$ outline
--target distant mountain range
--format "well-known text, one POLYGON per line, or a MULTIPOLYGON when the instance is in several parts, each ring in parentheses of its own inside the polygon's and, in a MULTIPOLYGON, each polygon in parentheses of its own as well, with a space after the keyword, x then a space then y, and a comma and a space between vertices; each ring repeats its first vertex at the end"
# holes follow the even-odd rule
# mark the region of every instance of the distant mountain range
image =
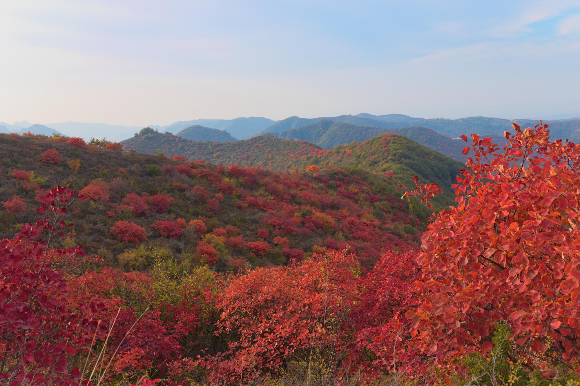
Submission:
POLYGON ((198 125, 215 129, 224 130, 231 134, 235 139, 245 139, 256 135, 263 130, 276 122, 277 121, 262 117, 242 117, 230 120, 218 119, 202 119, 187 121, 181 121, 165 126, 153 125, 149 127, 159 130, 161 132, 169 132, 175 134, 186 128, 194 125, 198 125))
MULTIPOLYGON (((504 131, 512 130, 512 122, 517 123, 523 127, 534 126, 540 122, 536 120, 524 119, 517 119, 511 120, 498 118, 478 117, 472 117, 456 119, 435 118, 433 119, 415 118, 400 114, 376 115, 363 113, 356 115, 344 115, 335 117, 303 118, 293 116, 277 122, 263 130, 260 134, 275 133, 282 133, 286 131, 326 120, 351 124, 359 126, 367 126, 388 129, 396 129, 406 127, 424 127, 451 138, 457 138, 464 134, 469 135, 473 133, 480 135, 502 137, 504 131)), ((580 141, 580 119, 546 121, 551 127, 551 132, 554 139, 569 139, 576 142, 580 141)))
MULTIPOLYGON (((305 118, 294 116, 278 121, 262 117, 242 117, 230 120, 222 119, 201 119, 177 122, 164 126, 155 125, 149 126, 161 132, 169 132, 175 134, 189 127, 198 125, 206 128, 222 130, 228 133, 235 139, 245 139, 264 134, 271 134, 288 139, 305 140, 327 149, 340 144, 346 145, 351 142, 360 142, 385 133, 401 134, 428 147, 461 161, 466 160, 461 151, 465 145, 456 139, 462 135, 475 133, 502 141, 504 131, 512 130, 512 121, 524 127, 537 125, 540 121, 527 119, 507 119, 483 117, 471 117, 456 119, 435 118, 429 119, 412 117, 401 114, 376 115, 365 113, 354 115, 343 115, 331 117, 305 118)), ((45 124, 44 127, 48 127, 68 136, 81 136, 87 140, 91 138, 106 138, 113 141, 121 141, 130 137, 143 127, 96 123, 66 122, 45 124)), ((569 139, 575 142, 580 142, 580 119, 575 118, 564 120, 549 120, 544 122, 550 125, 553 139, 569 139)), ((25 120, 11 124, 0 122, 0 132, 25 132, 33 125, 25 120)), ((210 137, 196 137, 200 140, 215 141, 210 137)))
POLYGON ((29 132, 33 134, 38 134, 50 136, 54 134, 60 134, 58 131, 46 126, 39 124, 31 124, 26 121, 17 122, 12 125, 4 122, 0 122, 0 133, 16 133, 21 134, 29 132))

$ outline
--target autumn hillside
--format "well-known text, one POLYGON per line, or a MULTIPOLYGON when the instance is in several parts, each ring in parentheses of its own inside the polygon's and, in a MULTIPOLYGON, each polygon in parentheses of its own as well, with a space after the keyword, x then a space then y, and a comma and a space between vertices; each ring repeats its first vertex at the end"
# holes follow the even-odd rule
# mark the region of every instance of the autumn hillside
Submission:
MULTIPOLYGON (((296 172, 276 173, 265 169, 216 166, 206 163, 108 149, 76 143, 62 143, 56 140, 1 134, 0 148, 2 171, 0 175, 0 235, 11 238, 24 222, 35 222, 39 215, 34 211, 40 204, 36 201, 48 188, 58 185, 68 185, 91 199, 76 202, 69 209, 66 221, 76 224, 68 232, 62 246, 84 245, 88 253, 99 253, 107 265, 130 270, 147 270, 157 258, 153 250, 159 249, 181 261, 194 266, 206 262, 219 271, 237 270, 247 264, 255 266, 284 264, 291 260, 300 260, 314 252, 351 247, 369 267, 383 251, 394 249, 403 250, 418 243, 420 231, 424 228, 425 212, 410 211, 406 202, 401 200, 402 192, 390 177, 360 171, 335 168, 318 172, 296 172)), ((178 144, 187 142, 174 136, 162 135, 178 144)), ((301 147, 301 143, 283 141, 288 144, 301 147)))
POLYGON ((126 148, 145 153, 156 154, 161 151, 168 156, 180 155, 192 160, 199 160, 227 166, 236 165, 247 167, 258 167, 276 171, 303 170, 312 165, 325 169, 334 167, 357 168, 374 173, 378 173, 394 181, 403 183, 407 187, 413 187, 412 176, 418 176, 421 183, 438 183, 444 190, 444 194, 436 198, 433 203, 441 206, 454 204, 454 195, 450 186, 456 182, 455 177, 464 165, 437 152, 428 149, 402 136, 387 134, 376 137, 361 143, 352 143, 346 146, 338 146, 328 151, 307 142, 280 139, 271 135, 261 136, 233 143, 214 143, 189 141, 169 134, 154 133, 132 138, 123 142, 126 148))
POLYGON ((387 133, 401 135, 426 147, 436 151, 461 162, 465 162, 468 158, 461 152, 465 147, 465 142, 459 139, 452 139, 425 127, 384 128, 380 127, 355 125, 343 122, 336 122, 329 120, 322 120, 310 124, 290 129, 279 134, 280 138, 306 141, 318 145, 325 149, 331 149, 336 146, 349 144, 353 142, 363 142, 377 136, 387 133))
POLYGON ((179 137, 196 141, 205 141, 226 142, 235 141, 237 140, 228 133, 228 132, 221 130, 206 127, 198 125, 194 125, 182 130, 177 133, 179 137))

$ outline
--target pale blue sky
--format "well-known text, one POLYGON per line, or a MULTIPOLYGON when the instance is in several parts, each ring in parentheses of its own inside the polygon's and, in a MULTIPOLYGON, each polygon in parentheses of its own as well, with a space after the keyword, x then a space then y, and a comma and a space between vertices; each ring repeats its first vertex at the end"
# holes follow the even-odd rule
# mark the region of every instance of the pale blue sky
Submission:
POLYGON ((1 0, 0 5, 0 121, 26 120, 41 123, 76 121, 132 125, 167 124, 180 120, 258 116, 281 119, 291 115, 310 117, 366 112, 378 114, 399 113, 423 117, 457 117, 481 115, 507 118, 569 116, 580 115, 580 0, 524 1, 373 1, 309 0, 229 1, 215 0, 163 1, 1 0))

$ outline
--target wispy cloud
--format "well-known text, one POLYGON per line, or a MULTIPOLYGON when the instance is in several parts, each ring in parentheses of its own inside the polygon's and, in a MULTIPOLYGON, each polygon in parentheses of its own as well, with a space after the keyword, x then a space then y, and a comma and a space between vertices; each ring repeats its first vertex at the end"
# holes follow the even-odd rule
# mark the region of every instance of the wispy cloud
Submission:
POLYGON ((532 31, 531 25, 535 23, 552 19, 561 15, 565 12, 576 8, 580 8, 580 0, 561 0, 559 1, 544 1, 524 2, 524 7, 519 15, 508 22, 494 26, 484 31, 484 34, 496 38, 513 38, 523 35, 532 31))
POLYGON ((558 34, 561 36, 573 34, 580 32, 580 14, 578 15, 570 16, 562 21, 558 26, 558 34))

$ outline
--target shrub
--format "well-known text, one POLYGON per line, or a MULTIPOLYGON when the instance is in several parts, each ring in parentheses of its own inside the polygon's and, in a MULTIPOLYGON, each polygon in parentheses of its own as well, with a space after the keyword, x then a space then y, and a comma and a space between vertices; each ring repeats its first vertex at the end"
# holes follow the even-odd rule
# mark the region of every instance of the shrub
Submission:
POLYGON ((189 176, 193 176, 195 173, 194 169, 186 165, 177 165, 175 168, 175 169, 178 173, 183 174, 189 176))
MULTIPOLYGON (((256 376, 277 372, 291 360, 310 355, 318 348, 339 357, 345 357, 342 344, 352 331, 345 333, 343 329, 348 323, 347 315, 356 302, 359 281, 355 275, 357 268, 356 258, 338 253, 313 259, 301 265, 290 267, 258 268, 229 282, 218 300, 218 306, 222 311, 217 326, 223 337, 233 333, 238 334, 236 339, 229 340, 227 352, 207 361, 211 381, 217 384, 253 384, 256 376)), ((324 384, 339 384, 328 378, 324 384)))
POLYGON ((217 186, 218 190, 223 193, 230 195, 233 194, 234 189, 230 183, 219 183, 217 186))
POLYGON ((26 208, 26 204, 24 200, 22 200, 19 196, 15 195, 13 196, 3 203, 4 208, 7 212, 16 214, 25 212, 26 208))
POLYGON ((42 156, 42 162, 53 164, 60 164, 62 160, 62 159, 59 153, 55 150, 49 149, 42 156))
POLYGON ((173 200, 173 198, 167 195, 163 194, 157 194, 159 195, 154 195, 149 197, 149 200, 153 211, 157 213, 166 213, 170 204, 173 200))
POLYGON ((117 221, 114 226, 109 229, 115 235, 117 239, 126 243, 138 243, 142 241, 146 240, 146 229, 134 223, 126 221, 117 221))
POLYGON ((286 237, 282 237, 276 236, 273 240, 274 245, 279 245, 284 247, 287 248, 289 247, 289 241, 286 237))
POLYGON ((271 247, 268 243, 260 241, 257 241, 253 242, 246 242, 246 246, 253 254, 258 256, 267 253, 271 248, 271 247))
POLYGON ((243 245, 243 236, 241 235, 237 236, 233 236, 228 238, 227 243, 229 245, 233 247, 233 248, 240 249, 243 245))
POLYGON ((319 172, 321 170, 318 166, 314 165, 311 165, 306 168, 306 172, 319 172))
POLYGON ((73 137, 68 140, 68 144, 80 148, 82 148, 86 146, 86 143, 82 138, 78 137, 73 137))
POLYGON ((221 228, 217 228, 212 231, 212 233, 215 235, 219 237, 226 237, 228 233, 226 229, 221 228))
POLYGON ((219 201, 216 199, 209 199, 206 204, 207 210, 208 210, 212 213, 217 215, 219 212, 219 201))
POLYGON ((287 262, 301 262, 303 259, 304 255, 304 251, 297 249, 283 248, 282 251, 283 256, 286 258, 287 262))
POLYGON ((13 169, 11 173, 13 177, 17 179, 18 180, 29 182, 31 177, 31 173, 25 170, 13 169))
POLYGON ((121 151, 124 149, 122 144, 118 143, 108 143, 110 144, 106 144, 105 149, 117 151, 121 151))
POLYGON ((217 261, 217 252, 214 246, 210 244, 208 244, 204 242, 200 242, 197 247, 196 250, 197 254, 203 258, 205 262, 209 265, 214 265, 217 261))
POLYGON ((204 187, 197 185, 193 188, 193 194, 196 202, 201 203, 206 203, 209 197, 209 192, 204 187))
POLYGON ((191 220, 188 225, 191 227, 194 227, 197 234, 200 235, 206 232, 207 230, 207 228, 204 222, 200 220, 191 220))
POLYGON ((103 181, 99 180, 94 180, 88 185, 79 192, 80 195, 83 195, 93 200, 98 201, 109 201, 110 196, 109 191, 109 187, 103 181))
POLYGON ((156 224, 151 225, 151 228, 156 230, 164 237, 177 239, 183 231, 181 227, 176 221, 159 220, 154 223, 156 224))
POLYGON ((267 230, 263 229, 258 229, 257 232, 258 237, 263 238, 261 239, 267 240, 269 237, 269 232, 267 230))
POLYGON ((148 165, 146 168, 146 174, 153 177, 161 175, 161 169, 156 165, 148 165))
POLYGON ((140 196, 135 193, 130 193, 121 201, 126 205, 130 207, 132 212, 134 216, 138 217, 144 214, 149 208, 145 198, 140 196))

